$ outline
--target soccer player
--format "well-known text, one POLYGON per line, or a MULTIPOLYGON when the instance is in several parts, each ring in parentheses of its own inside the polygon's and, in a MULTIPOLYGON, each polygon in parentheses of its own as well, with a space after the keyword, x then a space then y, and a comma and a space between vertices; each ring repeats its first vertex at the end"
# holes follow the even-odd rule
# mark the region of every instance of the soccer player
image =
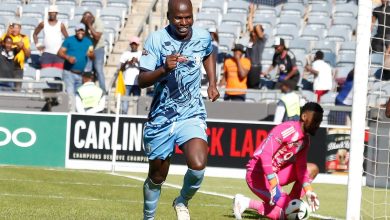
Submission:
POLYGON ((233 209, 236 219, 241 219, 241 214, 248 208, 257 210, 260 215, 264 215, 271 219, 284 219, 284 211, 288 204, 293 199, 299 199, 305 194, 312 211, 316 211, 319 207, 319 201, 316 194, 312 190, 311 183, 316 174, 311 173, 316 169, 312 169, 313 164, 309 167, 306 159, 310 143, 310 139, 309 135, 314 135, 318 129, 322 120, 323 114, 323 108, 318 104, 310 101, 303 106, 300 117, 300 121, 287 121, 273 128, 267 137, 256 150, 247 165, 247 169, 246 180, 249 187, 262 201, 250 199, 240 194, 236 195, 233 201, 233 209), (294 182, 293 188, 289 194, 283 192, 281 187, 289 184, 294 182))
POLYGON ((208 150, 205 119, 206 113, 200 90, 201 80, 201 67, 203 63, 209 80, 208 97, 213 102, 220 96, 216 86, 216 62, 212 53, 211 35, 205 30, 197 28, 192 28, 193 20, 193 8, 190 0, 169 0, 167 16, 170 24, 165 28, 151 34, 145 42, 143 53, 140 60, 139 86, 143 88, 154 85, 154 95, 144 132, 144 141, 145 151, 149 159, 149 172, 144 184, 144 219, 154 219, 157 206, 161 191, 161 187, 167 176, 170 164, 170 159, 173 153, 175 144, 179 146, 183 152, 187 163, 188 169, 184 177, 183 185, 179 195, 172 203, 178 219, 190 219, 188 208, 188 202, 200 187, 206 167, 208 150))

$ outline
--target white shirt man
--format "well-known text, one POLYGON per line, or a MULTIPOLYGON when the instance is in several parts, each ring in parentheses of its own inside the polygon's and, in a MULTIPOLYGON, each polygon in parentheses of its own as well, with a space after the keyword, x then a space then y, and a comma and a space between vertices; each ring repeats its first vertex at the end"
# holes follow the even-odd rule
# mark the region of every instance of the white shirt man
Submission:
POLYGON ((320 101, 321 96, 325 94, 330 90, 332 89, 333 83, 332 69, 330 65, 323 60, 324 56, 323 52, 321 51, 317 51, 315 55, 314 62, 313 61, 311 68, 310 66, 306 66, 306 70, 313 74, 314 75, 313 88, 314 92, 317 96, 317 102, 321 102, 320 101))

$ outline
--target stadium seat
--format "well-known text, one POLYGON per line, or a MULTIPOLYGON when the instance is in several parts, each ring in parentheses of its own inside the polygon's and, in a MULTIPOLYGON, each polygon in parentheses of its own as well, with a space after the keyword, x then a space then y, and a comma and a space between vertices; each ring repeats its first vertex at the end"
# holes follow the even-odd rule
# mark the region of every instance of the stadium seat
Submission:
POLYGON ((340 67, 337 67, 336 69, 336 73, 335 78, 336 82, 340 85, 343 84, 347 77, 350 71, 352 70, 353 66, 344 66, 340 67))
POLYGON ((356 53, 356 41, 348 41, 343 43, 342 43, 339 50, 339 54, 344 53, 356 53))
POLYGON ((384 58, 383 53, 375 53, 371 54, 371 66, 379 67, 383 66, 384 60, 384 58))
POLYGON ((301 90, 301 94, 304 99, 308 102, 317 102, 317 98, 315 93, 313 91, 307 90, 301 90))
POLYGON ((86 7, 92 6, 93 7, 99 8, 103 8, 103 6, 104 6, 102 1, 100 0, 81 0, 81 1, 80 5, 86 7))
POLYGON ((9 23, 9 19, 6 17, 0 16, 0 27, 2 30, 6 30, 8 27, 9 23))
POLYGON ((56 0, 56 5, 60 6, 61 5, 65 5, 74 6, 72 7, 78 6, 77 2, 76 1, 78 0, 56 0))
POLYGON ((228 24, 226 24, 222 23, 218 28, 218 32, 219 36, 231 37, 235 39, 239 37, 241 31, 241 27, 240 26, 236 26, 228 24))
POLYGON ((349 66, 354 65, 355 61, 355 54, 347 53, 342 53, 344 54, 339 54, 338 57, 337 65, 338 67, 345 66, 349 66))
POLYGON ((262 25, 264 29, 272 29, 276 24, 276 17, 272 15, 273 16, 269 16, 268 14, 263 15, 261 14, 255 14, 253 19, 253 23, 256 24, 260 24, 262 25))
POLYGON ((349 28, 352 31, 356 30, 357 24, 357 19, 353 17, 337 17, 333 18, 332 26, 339 27, 349 28))
POLYGON ((236 1, 231 1, 227 2, 227 13, 233 13, 248 14, 249 10, 249 3, 248 1, 240 0, 234 0, 236 1))
POLYGON ((79 6, 74 8, 74 15, 73 20, 77 20, 80 21, 84 12, 86 11, 90 11, 93 15, 97 15, 98 8, 94 7, 89 7, 79 6))
POLYGON ((312 4, 308 7, 312 6, 309 12, 310 17, 311 16, 321 16, 330 17, 332 9, 332 5, 327 2, 325 2, 323 3, 312 4))
POLYGON ((296 61, 297 66, 304 66, 306 62, 306 52, 305 52, 301 50, 297 50, 291 49, 291 52, 294 54, 296 61))
POLYGON ((296 50, 300 50, 307 54, 308 53, 310 52, 310 41, 309 41, 302 39, 296 39, 289 41, 288 48, 291 49, 296 50))
POLYGON ((243 14, 235 13, 227 13, 229 14, 224 14, 222 18, 222 24, 228 24, 232 25, 239 26, 242 28, 240 29, 245 29, 247 20, 246 16, 241 15, 243 14))
POLYGON ((45 15, 45 10, 39 5, 24 5, 22 8, 21 18, 22 17, 29 17, 36 18, 40 21, 42 21, 44 19, 45 15))
POLYGON ((219 39, 219 48, 220 52, 224 52, 226 53, 230 52, 233 46, 234 42, 234 39, 236 38, 230 37, 225 37, 221 36, 219 39))
POLYGON ((7 4, 1 3, 0 12, 0 16, 2 16, 12 20, 14 20, 17 14, 17 12, 19 9, 19 5, 17 4, 11 4, 5 3, 7 4))
POLYGON ((297 3, 286 3, 283 7, 281 13, 281 15, 296 15, 302 17, 303 17, 305 10, 305 6, 304 8, 303 4, 297 3))
POLYGON ((354 3, 348 3, 344 4, 336 4, 335 7, 333 15, 333 18, 338 17, 349 17, 356 18, 357 16, 358 10, 358 6, 354 3))
POLYGON ((21 17, 20 20, 21 26, 22 24, 22 29, 27 29, 34 30, 38 25, 40 21, 36 18, 32 17, 21 17))
POLYGON ((301 35, 301 39, 303 39, 311 41, 319 41, 323 39, 325 31, 325 29, 319 28, 313 29, 315 28, 308 27, 304 27, 304 28, 301 35))
POLYGON ((218 12, 211 13, 203 12, 199 12, 196 16, 196 21, 199 22, 207 24, 210 24, 214 26, 219 26, 221 22, 221 14, 217 13, 218 12))
POLYGON ((343 42, 350 41, 351 39, 351 32, 349 29, 340 27, 334 27, 334 26, 329 29, 327 34, 325 38, 326 40, 331 41, 343 42))
POLYGON ((277 27, 290 27, 298 29, 300 29, 302 22, 302 20, 300 16, 294 15, 285 14, 280 16, 279 21, 277 24, 277 27))
POLYGON ((335 105, 336 96, 339 94, 336 92, 328 91, 330 92, 328 92, 322 96, 321 95, 320 104, 323 105, 331 106, 335 105))
POLYGON ((64 5, 58 8, 58 10, 57 19, 63 22, 65 22, 71 19, 72 15, 74 14, 74 10, 75 10, 73 6, 65 5, 64 5))
POLYGON ((132 8, 131 7, 131 5, 132 1, 126 0, 107 0, 106 5, 107 7, 118 8, 126 8, 127 10, 126 9, 126 14, 128 13, 128 9, 132 8))
POLYGON ((274 16, 276 17, 280 15, 281 9, 282 6, 280 5, 273 7, 274 6, 262 5, 258 5, 255 12, 255 16, 258 15, 263 15, 274 16))
MULTIPOLYGON (((263 52, 262 57, 261 64, 264 65, 271 65, 272 63, 273 58, 275 51, 275 49, 273 48, 265 48, 263 52)), ((263 70, 265 70, 264 68, 263 70)))
POLYGON ((315 15, 311 15, 308 17, 307 26, 307 27, 314 28, 312 29, 321 28, 325 29, 329 28, 329 27, 331 23, 331 18, 329 17, 315 15))
POLYGON ((203 0, 201 6, 201 12, 208 12, 210 13, 217 12, 221 14, 224 14, 226 11, 226 4, 223 0, 222 4, 221 1, 203 0))
POLYGON ((102 22, 104 26, 104 32, 107 33, 112 33, 115 41, 119 38, 120 24, 120 22, 116 21, 109 21, 103 20, 102 22))
POLYGON ((313 53, 317 52, 315 51, 321 50, 323 52, 329 52, 337 54, 336 53, 336 43, 333 41, 317 41, 313 43, 315 44, 314 45, 312 49, 313 53))
POLYGON ((297 28, 289 27, 280 27, 276 29, 276 31, 275 36, 283 38, 286 40, 290 40, 297 39, 298 37, 299 30, 297 28))
POLYGON ((50 2, 50 0, 30 0, 29 3, 30 4, 35 5, 39 4, 37 5, 48 5, 52 4, 50 2))
POLYGON ((125 22, 126 14, 124 13, 126 13, 125 9, 120 10, 117 8, 109 8, 107 7, 102 9, 100 15, 100 19, 104 21, 117 22, 121 23, 120 24, 120 27, 123 27, 125 22))

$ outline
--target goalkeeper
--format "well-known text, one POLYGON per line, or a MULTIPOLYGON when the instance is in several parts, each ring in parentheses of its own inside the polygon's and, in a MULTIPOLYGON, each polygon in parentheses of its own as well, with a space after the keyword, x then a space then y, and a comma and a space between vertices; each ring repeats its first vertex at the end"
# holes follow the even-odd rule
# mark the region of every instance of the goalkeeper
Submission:
POLYGON ((284 219, 284 211, 288 204, 293 199, 299 199, 305 195, 309 204, 311 211, 316 211, 319 207, 319 201, 311 186, 311 182, 318 172, 317 166, 313 164, 307 164, 307 155, 310 143, 310 135, 315 135, 322 121, 323 113, 322 107, 318 104, 310 101, 303 106, 300 116, 300 121, 288 121, 274 127, 266 138, 257 149, 247 165, 247 169, 246 180, 249 187, 262 201, 250 199, 240 194, 236 195, 233 201, 233 209, 236 219, 241 219, 241 214, 248 208, 257 210, 260 215, 266 216, 271 219, 284 219), (282 186, 287 185, 294 182, 293 188, 289 194, 282 191, 282 186))

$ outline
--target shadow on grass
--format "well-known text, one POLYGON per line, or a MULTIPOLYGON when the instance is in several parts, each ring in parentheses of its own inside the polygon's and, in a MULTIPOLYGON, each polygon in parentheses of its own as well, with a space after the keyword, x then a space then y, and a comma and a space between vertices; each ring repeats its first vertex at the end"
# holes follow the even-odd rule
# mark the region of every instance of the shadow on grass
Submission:
MULTIPOLYGON (((267 218, 262 216, 257 213, 257 211, 253 210, 247 210, 242 214, 242 218, 245 219, 250 219, 265 220, 269 218, 267 218)), ((234 214, 230 214, 232 215, 224 215, 224 217, 226 217, 234 219, 234 214)))

